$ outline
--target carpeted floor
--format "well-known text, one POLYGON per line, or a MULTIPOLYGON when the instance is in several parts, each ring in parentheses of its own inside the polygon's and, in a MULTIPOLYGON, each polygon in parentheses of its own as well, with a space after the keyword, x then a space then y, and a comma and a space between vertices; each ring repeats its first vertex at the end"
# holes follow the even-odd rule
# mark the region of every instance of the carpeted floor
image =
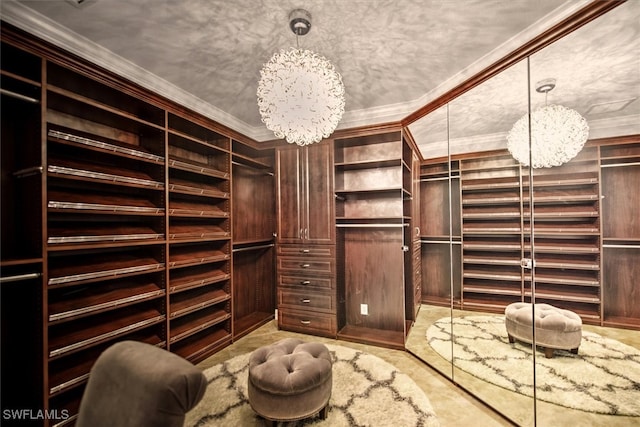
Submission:
MULTIPOLYGON (((323 420, 316 416, 312 418, 287 425, 342 426, 368 426, 381 425, 379 420, 391 420, 392 425, 405 427, 414 426, 434 427, 440 425, 428 399, 423 392, 409 377, 378 357, 346 347, 327 344, 333 358, 333 386, 327 418, 323 420)), ((262 422, 251 409, 247 395, 248 362, 250 354, 246 353, 204 370, 209 383, 207 390, 201 402, 187 414, 185 426, 261 426, 262 422)))
MULTIPOLYGON (((584 331, 578 355, 565 351, 556 351, 553 358, 547 360, 542 352, 536 353, 536 397, 548 402, 589 412, 617 415, 640 416, 640 352, 635 348, 588 331, 584 331)), ((453 326, 456 338, 453 346, 454 362, 457 367, 488 382, 528 396, 533 396, 534 374, 532 360, 531 345, 519 342, 509 344, 503 316, 467 316, 455 318, 453 326)), ((437 321, 427 329, 426 337, 432 348, 445 359, 451 360, 451 318, 447 317, 437 321)))

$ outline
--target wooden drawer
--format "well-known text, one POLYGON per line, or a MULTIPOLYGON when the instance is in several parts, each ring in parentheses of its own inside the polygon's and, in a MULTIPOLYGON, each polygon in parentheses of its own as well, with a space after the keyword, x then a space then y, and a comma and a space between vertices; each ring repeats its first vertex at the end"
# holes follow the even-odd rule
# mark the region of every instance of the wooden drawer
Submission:
POLYGON ((277 246, 277 256, 294 257, 320 257, 335 258, 335 245, 300 245, 290 244, 282 245, 283 244, 277 246))
POLYGON ((316 312, 296 310, 284 308, 278 310, 278 324, 281 329, 286 330, 325 336, 335 337, 337 333, 336 318, 336 314, 331 314, 316 312))
POLYGON ((314 289, 327 289, 325 290, 335 289, 335 279, 326 277, 308 277, 304 275, 278 275, 278 286, 293 287, 306 287, 314 289))
POLYGON ((306 276, 309 275, 335 275, 335 259, 311 258, 277 257, 277 266, 279 274, 285 274, 287 273, 306 276))
POLYGON ((288 288, 280 288, 278 291, 278 304, 279 308, 286 307, 303 310, 315 310, 333 313, 336 311, 334 294, 329 290, 315 290, 300 288, 296 289, 288 288))

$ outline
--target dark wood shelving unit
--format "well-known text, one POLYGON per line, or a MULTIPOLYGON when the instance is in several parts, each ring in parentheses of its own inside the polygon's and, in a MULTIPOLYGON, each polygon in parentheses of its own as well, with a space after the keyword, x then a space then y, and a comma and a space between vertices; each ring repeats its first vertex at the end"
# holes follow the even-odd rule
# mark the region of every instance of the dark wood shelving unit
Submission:
MULTIPOLYGON (((462 306, 500 312, 511 302, 531 300, 531 277, 528 270, 520 265, 520 259, 531 258, 531 226, 529 170, 521 167, 508 155, 496 155, 488 158, 469 158, 460 160, 462 225, 462 257, 463 265, 462 306)), ((535 231, 536 301, 576 310, 591 322, 601 322, 600 273, 600 223, 598 171, 595 148, 586 148, 576 160, 559 168, 533 170, 533 188, 535 231)))
POLYGON ((335 220, 334 143, 330 139, 304 147, 279 147, 276 151, 276 209, 278 213, 276 251, 278 325, 281 329, 309 334, 335 338, 337 333, 336 264, 337 258, 335 220))
POLYGON ((400 131, 390 131, 382 133, 358 136, 335 140, 335 190, 337 251, 338 339, 377 344, 394 348, 404 348, 404 339, 416 312, 418 303, 414 300, 416 283, 413 270, 414 251, 413 247, 412 203, 414 160, 412 150, 400 131))
POLYGON ((232 294, 231 239, 231 140, 210 127, 179 114, 167 113, 168 222, 169 308, 169 349, 196 363, 222 345, 232 342, 231 307, 232 294), (201 335, 203 330, 208 331, 208 335, 201 335))
POLYGON ((259 150, 235 140, 232 143, 233 150, 232 165, 233 219, 232 224, 234 244, 232 252, 233 260, 234 305, 233 310, 233 333, 234 339, 240 338, 275 318, 276 302, 276 270, 275 261, 276 253, 274 235, 276 231, 275 204, 274 150, 259 150))
POLYGON ((601 186, 602 233, 602 294, 604 309, 604 326, 640 329, 640 297, 636 291, 638 285, 634 280, 637 276, 637 267, 640 263, 640 226, 637 207, 640 203, 640 196, 637 191, 631 190, 640 186, 640 136, 636 135, 625 139, 609 141, 599 146, 601 186))
MULTIPOLYGON (((62 425, 72 424, 91 368, 99 354, 113 343, 127 339, 143 341, 172 351, 196 363, 233 341, 232 200, 232 157, 263 172, 273 168, 273 150, 258 150, 233 141, 227 129, 101 69, 9 27, 3 26, 2 59, 2 239, 2 337, 3 403, 17 407, 69 410, 69 419, 55 421, 62 425), (23 394, 5 388, 11 371, 29 386, 23 394)), ((267 310, 273 319, 274 290, 274 255, 264 264, 266 293, 273 301, 267 310)), ((252 240, 273 243, 273 221, 261 235, 240 237, 243 245, 252 240)), ((273 219, 273 181, 270 194, 264 191, 264 174, 256 188, 268 201, 273 219)))
MULTIPOLYGON (((421 301, 427 304, 448 307, 453 303, 455 307, 460 307, 462 275, 461 216, 459 161, 437 158, 420 163, 420 224, 421 266, 422 284, 421 301)), ((493 259, 480 254, 477 263, 484 263, 486 259, 493 259)))

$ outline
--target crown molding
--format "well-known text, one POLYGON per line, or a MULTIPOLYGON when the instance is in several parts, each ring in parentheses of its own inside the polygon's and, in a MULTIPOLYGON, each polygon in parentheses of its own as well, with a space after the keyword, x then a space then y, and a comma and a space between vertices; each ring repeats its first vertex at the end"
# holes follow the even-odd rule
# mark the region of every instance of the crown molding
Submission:
MULTIPOLYGON (((11 24, 48 42, 129 80, 147 89, 215 121, 256 141, 261 142, 273 139, 273 133, 263 126, 253 126, 229 114, 213 105, 123 58, 94 42, 53 21, 30 8, 13 0, 2 0, 1 5, 2 19, 11 24)), ((400 121, 484 69, 487 65, 495 62, 545 30, 579 10, 588 0, 567 1, 550 14, 484 56, 431 91, 412 101, 359 110, 346 111, 338 126, 337 130, 366 126, 374 124, 400 121)))
MULTIPOLYGON (((24 5, 13 0, 2 0, 1 5, 1 19, 41 39, 95 64, 128 80, 181 105, 255 140, 260 140, 253 135, 261 135, 265 133, 262 127, 253 127, 207 102, 127 60, 96 43, 74 32, 24 5)), ((269 138, 274 136, 269 132, 269 138)))

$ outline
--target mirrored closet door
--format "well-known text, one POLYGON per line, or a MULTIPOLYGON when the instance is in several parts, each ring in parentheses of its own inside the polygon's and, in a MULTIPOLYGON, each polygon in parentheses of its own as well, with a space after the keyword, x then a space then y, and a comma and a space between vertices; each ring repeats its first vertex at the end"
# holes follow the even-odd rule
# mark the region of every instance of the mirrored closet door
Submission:
POLYGON ((407 343, 407 349, 517 424, 522 426, 597 423, 604 425, 628 425, 638 420, 628 392, 638 383, 634 368, 617 362, 640 351, 640 295, 637 290, 640 249, 639 193, 633 191, 640 183, 640 2, 622 3, 469 90, 408 126, 424 157, 421 172, 422 306, 407 343), (557 164, 540 165, 534 157, 539 143, 526 127, 518 149, 507 150, 508 135, 517 140, 514 128, 520 119, 536 121, 537 110, 548 105, 561 105, 583 116, 589 127, 588 141, 576 155, 557 164), (510 341, 504 311, 513 303, 521 303, 532 319, 543 304, 580 316, 580 344, 576 351, 570 335, 551 336, 567 342, 552 349, 544 330, 529 328, 510 341), (588 357, 597 341, 592 334, 599 335, 619 353, 597 363, 588 357), (573 376, 565 376, 556 365, 568 365, 573 376), (597 377, 592 370, 605 370, 615 366, 609 374, 597 377))

